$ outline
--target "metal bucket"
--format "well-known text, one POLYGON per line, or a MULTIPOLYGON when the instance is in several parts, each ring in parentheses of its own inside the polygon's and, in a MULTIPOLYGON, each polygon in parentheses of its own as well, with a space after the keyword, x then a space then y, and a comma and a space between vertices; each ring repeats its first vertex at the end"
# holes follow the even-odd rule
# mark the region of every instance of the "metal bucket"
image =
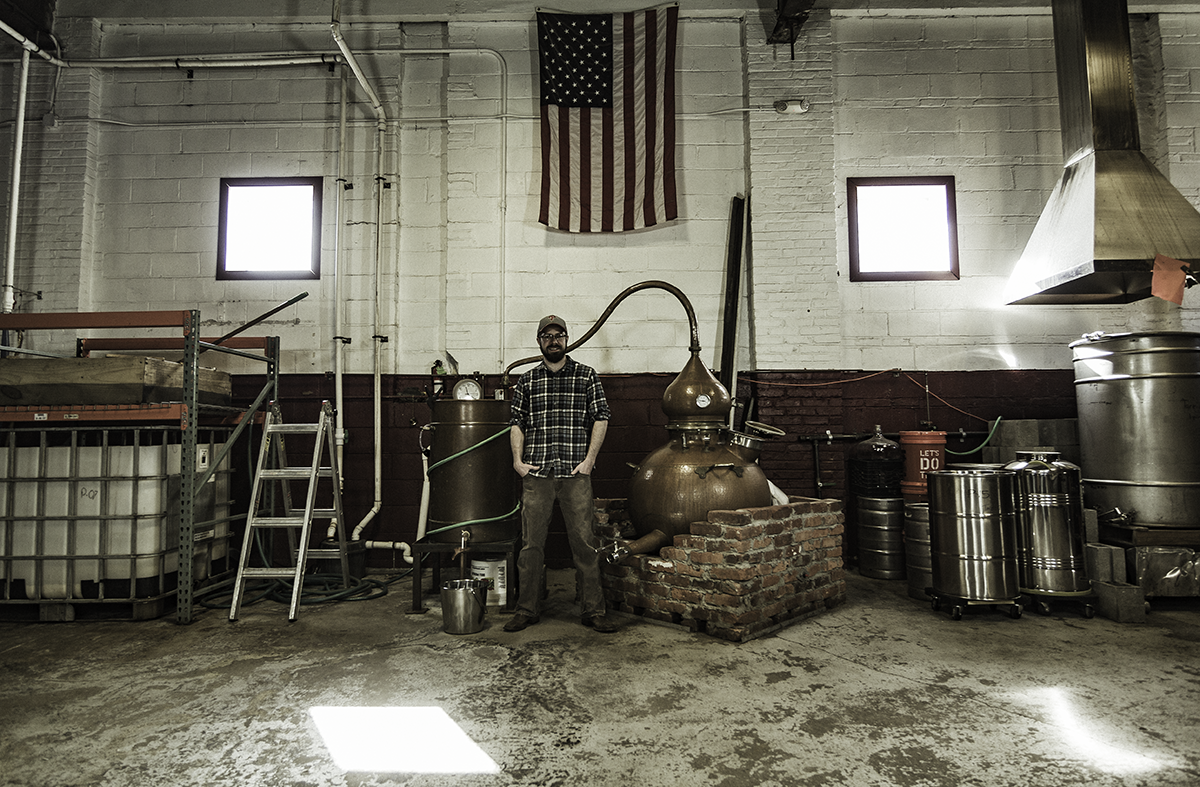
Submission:
POLYGON ((1016 491, 1019 579, 1022 592, 1045 594, 1076 594, 1088 592, 1091 587, 1085 573, 1084 528, 1080 467, 1060 460, 1058 451, 1018 451, 1016 460, 1007 464, 1006 469, 1016 472, 1016 491))
POLYGON ((1135 525, 1168 528, 1195 528, 1200 517, 1200 439, 1200 333, 1160 332, 1152 333, 1090 334, 1072 344, 1084 491, 1087 506, 1103 513, 1119 507, 1135 525))
POLYGON ((905 575, 904 566, 903 528, 904 502, 902 498, 882 498, 858 497, 858 550, 860 575, 878 579, 903 579, 905 575))
POLYGON ((986 603, 1010 602, 1019 597, 1016 524, 1014 494, 1015 473, 1011 471, 957 470, 929 472, 928 477, 932 583, 934 594, 986 603))
POLYGON ((905 566, 908 582, 908 596, 928 601, 926 589, 932 587, 932 564, 929 519, 929 507, 927 503, 907 503, 905 507, 903 536, 906 562, 905 566))
POLYGON ((513 468, 510 443, 505 433, 509 425, 510 402, 499 400, 439 400, 433 403, 433 419, 429 426, 432 436, 429 457, 429 478, 430 486, 427 531, 452 528, 427 535, 430 541, 458 543, 463 529, 469 531, 473 543, 508 541, 517 538, 520 518, 517 509, 517 475, 513 468), (464 522, 475 523, 459 527, 464 522))
POLYGON ((486 611, 486 598, 489 582, 481 579, 449 580, 443 584, 440 595, 443 617, 443 631, 452 634, 472 634, 482 630, 486 611))

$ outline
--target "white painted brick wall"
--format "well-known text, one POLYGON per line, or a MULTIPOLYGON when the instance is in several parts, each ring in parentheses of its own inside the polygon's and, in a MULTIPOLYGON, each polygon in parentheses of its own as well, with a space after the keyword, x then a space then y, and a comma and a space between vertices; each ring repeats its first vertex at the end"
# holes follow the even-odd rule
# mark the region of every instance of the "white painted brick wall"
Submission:
POLYGON ((920 368, 1056 368, 1070 365, 1068 343, 1089 329, 1121 330, 1139 322, 1162 323, 1158 307, 1145 302, 1124 307, 1001 307, 999 297, 1062 165, 1050 17, 1021 13, 938 19, 916 16, 870 17, 848 14, 834 19, 833 67, 837 98, 836 165, 838 270, 846 326, 856 326, 846 334, 844 366, 874 358, 892 366, 915 359, 920 368), (849 283, 845 209, 846 176, 948 174, 956 176, 961 282, 849 283), (854 347, 866 339, 862 324, 881 311, 890 315, 885 332, 871 338, 876 347, 855 352, 854 347))
MULTIPOLYGON (((718 363, 730 199, 740 193, 750 196, 752 253, 741 317, 755 320, 756 347, 742 324, 738 366, 766 369, 910 367, 928 369, 1047 368, 1069 365, 1068 343, 1085 330, 1200 329, 1196 309, 1149 301, 1122 307, 1003 307, 998 299, 1062 165, 1048 10, 944 12, 815 11, 794 48, 768 45, 757 4, 721 15, 683 12, 679 38, 679 144, 681 220, 667 227, 610 236, 571 236, 536 225, 539 179, 535 33, 532 17, 348 24, 343 31, 354 49, 482 47, 500 51, 507 69, 507 147, 502 159, 499 62, 488 54, 361 56, 392 123, 385 136, 381 249, 376 277, 375 122, 362 90, 352 78, 346 191, 335 183, 339 78, 322 67, 168 70, 64 70, 58 87, 58 128, 40 126, 53 70, 35 62, 23 197, 30 207, 18 239, 18 287, 45 292, 36 310, 200 308, 207 333, 221 334, 306 289, 310 295, 263 326, 283 336, 285 372, 320 372, 333 366, 335 198, 343 196, 340 239, 348 371, 371 370, 376 290, 380 293, 386 372, 422 372, 448 349, 467 370, 493 371, 534 351, 533 326, 546 311, 562 312, 580 336, 620 291, 641 280, 662 279, 682 287, 695 306, 706 363, 718 363), (948 173, 956 176, 962 281, 851 284, 847 275, 845 177, 948 173), (309 282, 215 282, 218 178, 298 174, 326 176, 322 280, 309 282), (808 114, 780 116, 770 108, 775 100, 801 97, 812 103, 808 114)), ((193 24, 63 21, 59 32, 68 57, 335 49, 326 22, 193 24)), ((1171 180, 1200 205, 1200 13, 1184 10, 1157 17, 1162 49, 1164 141, 1171 180)), ((674 370, 686 360, 687 325, 673 296, 652 290, 628 298, 578 356, 603 371, 674 370)), ((1 99, 12 105, 14 71, 0 75, 1 99)), ((7 179, 11 144, 0 138, 0 176, 7 179)))

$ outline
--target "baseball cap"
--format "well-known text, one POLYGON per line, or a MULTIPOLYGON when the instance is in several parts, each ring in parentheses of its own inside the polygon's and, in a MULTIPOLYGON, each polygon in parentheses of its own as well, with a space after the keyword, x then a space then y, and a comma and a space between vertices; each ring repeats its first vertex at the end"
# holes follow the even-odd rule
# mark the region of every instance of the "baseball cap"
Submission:
POLYGON ((565 334, 568 330, 565 322, 561 317, 552 314, 546 316, 541 319, 538 326, 537 333, 539 336, 549 325, 556 325, 561 328, 565 334))

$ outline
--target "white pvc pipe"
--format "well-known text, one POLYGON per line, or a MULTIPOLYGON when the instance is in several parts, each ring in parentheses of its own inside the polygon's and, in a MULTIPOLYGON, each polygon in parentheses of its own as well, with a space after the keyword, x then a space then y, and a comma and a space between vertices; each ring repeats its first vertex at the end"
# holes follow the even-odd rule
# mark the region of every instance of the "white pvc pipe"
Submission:
POLYGON ((379 541, 367 541, 363 542, 366 549, 380 549, 401 551, 403 559, 410 564, 414 562, 411 553, 411 548, 409 544, 405 542, 379 541))
POLYGON ((386 337, 381 334, 379 278, 382 249, 383 193, 383 169, 385 138, 387 119, 383 105, 342 36, 340 30, 340 0, 334 0, 330 27, 334 40, 356 78, 367 94, 377 119, 375 181, 376 213, 373 274, 374 288, 374 310, 373 331, 374 351, 373 374, 374 436, 374 499, 372 507, 355 528, 354 532, 358 533, 377 516, 382 507, 382 391, 381 379, 382 345, 386 337))
POLYGON ((18 92, 17 112, 14 129, 13 158, 11 170, 11 183, 5 265, 5 279, 3 295, 3 314, 11 313, 15 305, 15 276, 16 240, 19 210, 19 196, 21 181, 21 165, 23 157, 23 143, 30 58, 30 51, 27 47, 22 53, 18 92))
POLYGON ((335 442, 339 472, 339 485, 344 479, 344 448, 345 442, 344 409, 344 336, 343 273, 341 257, 342 248, 341 244, 342 216, 345 189, 348 85, 344 66, 340 71, 340 96, 335 213, 334 264, 334 322, 333 350, 335 394, 335 442))

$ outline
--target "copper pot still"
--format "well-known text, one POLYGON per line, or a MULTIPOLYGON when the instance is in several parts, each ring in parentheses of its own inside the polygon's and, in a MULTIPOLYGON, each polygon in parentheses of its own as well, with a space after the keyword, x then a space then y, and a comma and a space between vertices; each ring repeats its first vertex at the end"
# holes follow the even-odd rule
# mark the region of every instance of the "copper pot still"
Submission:
POLYGON ((673 542, 674 536, 688 534, 691 523, 706 520, 709 511, 768 506, 773 500, 771 485, 757 461, 765 440, 784 433, 764 424, 748 422, 744 433, 725 427, 731 407, 730 394, 700 360, 698 351, 693 350, 686 367, 664 392, 663 409, 669 420, 670 441, 647 456, 633 472, 628 499, 631 521, 639 539, 612 548, 608 557, 613 563, 630 554, 652 553, 673 542))

